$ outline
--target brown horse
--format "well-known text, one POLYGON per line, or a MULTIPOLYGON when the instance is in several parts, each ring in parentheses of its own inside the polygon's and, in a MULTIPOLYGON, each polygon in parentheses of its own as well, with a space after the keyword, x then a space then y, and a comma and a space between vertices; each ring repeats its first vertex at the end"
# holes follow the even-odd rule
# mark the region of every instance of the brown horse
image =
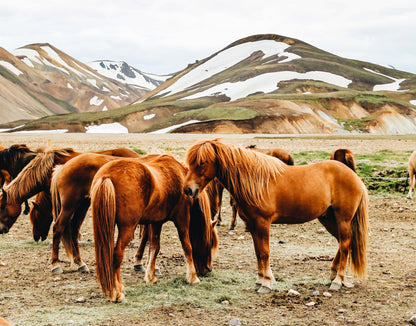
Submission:
POLYGON ((354 157, 353 153, 348 149, 336 149, 331 155, 330 159, 332 160, 336 160, 341 162, 347 166, 353 171, 356 172, 354 157))
MULTIPOLYGON (((294 165, 294 157, 287 151, 283 149, 278 148, 274 149, 267 149, 257 148, 256 145, 251 145, 246 148, 248 148, 265 154, 279 159, 284 163, 288 165, 294 165)), ((234 200, 231 195, 230 200, 230 205, 232 209, 232 217, 229 229, 233 231, 236 225, 237 210, 237 206, 234 200)))
POLYGON ((269 156, 245 149, 226 145, 216 140, 198 142, 188 150, 186 159, 189 169, 185 181, 184 192, 194 199, 213 178, 217 178, 236 200, 240 215, 245 222, 252 236, 258 263, 258 277, 256 284, 259 292, 269 292, 274 279, 270 268, 269 255, 269 235, 271 223, 285 223, 289 224, 302 223, 318 218, 324 226, 339 242, 339 248, 331 266, 331 289, 339 289, 342 285, 353 286, 345 280, 346 265, 348 256, 352 270, 358 277, 364 277, 366 273, 366 254, 368 239, 368 194, 365 186, 358 176, 344 165, 336 161, 325 161, 303 166, 286 166, 280 161, 269 156))
POLYGON ((187 266, 187 280, 190 284, 199 283, 197 272, 204 274, 212 268, 212 257, 218 245, 215 227, 215 222, 211 225, 209 203, 204 192, 198 200, 192 200, 182 192, 183 183, 187 169, 173 157, 169 155, 164 155, 144 163, 136 159, 126 159, 113 161, 106 164, 96 173, 91 188, 91 201, 93 220, 96 257, 96 268, 97 276, 105 296, 109 296, 111 301, 115 302, 122 301, 124 297, 124 288, 120 274, 120 266, 122 262, 125 248, 132 239, 137 224, 148 224, 151 229, 150 236, 149 261, 145 275, 145 282, 154 284, 157 280, 154 274, 155 260, 160 248, 160 234, 163 223, 170 220, 175 224, 185 254, 187 266), (116 224, 118 228, 118 237, 115 247, 113 242, 116 224), (191 231, 192 225, 202 223, 196 232, 191 231), (195 242, 191 242, 190 238, 195 237, 195 242))
POLYGON ((70 149, 61 149, 39 154, 27 165, 23 169, 13 181, 4 188, 0 197, 0 233, 7 233, 18 217, 21 212, 21 204, 25 201, 41 191, 49 191, 51 177, 53 168, 58 164, 63 164, 75 156, 80 154, 70 149))
POLYGON ((415 188, 415 184, 416 168, 416 151, 414 151, 409 158, 408 164, 409 184, 409 189, 408 193, 407 198, 411 199, 412 197, 412 190, 416 189, 415 188))
MULTIPOLYGON (((32 203, 32 206, 30 212, 30 218, 32 225, 32 231, 35 242, 41 239, 43 242, 47 237, 49 232, 50 226, 53 220, 52 209, 51 197, 49 192, 39 192, 32 203)), ((97 154, 101 154, 122 157, 137 157, 141 156, 134 151, 130 149, 126 148, 116 148, 102 151, 94 152, 97 154)), ((81 153, 77 153, 80 155, 81 153)))
MULTIPOLYGON (((78 270, 82 272, 88 271, 88 267, 82 262, 79 249, 79 231, 84 219, 90 204, 90 199, 89 194, 92 181, 97 171, 105 164, 114 160, 121 159, 121 157, 107 155, 94 153, 86 153, 78 156, 59 168, 55 169, 51 184, 51 191, 53 207, 53 214, 55 222, 53 229, 53 240, 51 260, 52 268, 52 272, 57 273, 62 273, 63 271, 59 263, 59 246, 61 239, 64 245, 68 258, 78 266, 78 270)), ((134 152, 124 152, 129 157, 139 158, 141 156, 134 152)), ((45 223, 37 223, 41 225, 45 223)))

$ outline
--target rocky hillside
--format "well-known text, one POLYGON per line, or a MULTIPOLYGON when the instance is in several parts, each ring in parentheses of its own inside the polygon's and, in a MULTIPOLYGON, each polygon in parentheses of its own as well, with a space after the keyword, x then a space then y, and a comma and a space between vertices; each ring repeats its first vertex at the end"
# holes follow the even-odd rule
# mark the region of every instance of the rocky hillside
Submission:
MULTIPOLYGON (((73 117, 69 131, 83 131, 86 126, 116 122, 127 128, 129 132, 274 133, 339 133, 362 132, 387 134, 416 133, 416 75, 376 64, 339 57, 296 39, 275 35, 255 35, 237 41, 207 58, 193 63, 153 90, 147 93, 133 104, 113 111, 73 117), (78 124, 76 129, 73 124, 76 119, 78 124)), ((28 129, 65 127, 66 121, 50 117, 24 127, 28 129)))
POLYGON ((33 44, 18 49, 11 53, 0 47, 0 122, 5 122, 26 119, 36 119, 44 116, 65 113, 103 111, 121 107, 131 103, 147 92, 146 91, 106 77, 98 73, 90 67, 73 58, 49 44, 33 44))

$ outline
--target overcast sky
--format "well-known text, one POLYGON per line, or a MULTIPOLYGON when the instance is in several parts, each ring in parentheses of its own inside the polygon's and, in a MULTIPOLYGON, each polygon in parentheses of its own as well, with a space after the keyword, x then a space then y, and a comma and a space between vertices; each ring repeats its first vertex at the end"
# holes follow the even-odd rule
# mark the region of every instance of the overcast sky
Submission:
POLYGON ((416 0, 377 1, 357 0, 342 1, 336 0, 298 0, 294 1, 264 0, 239 0, 233 1, 219 0, 177 0, 173 1, 149 0, 120 0, 116 1, 80 0, 63 1, 41 0, 34 1, 20 0, 0 0, 0 46, 11 52, 18 47, 33 43, 49 43, 82 62, 104 59, 124 61, 142 71, 159 74, 168 74, 182 69, 196 60, 205 58, 239 39, 250 35, 270 33, 296 38, 339 56, 393 66, 397 69, 416 73, 416 0))

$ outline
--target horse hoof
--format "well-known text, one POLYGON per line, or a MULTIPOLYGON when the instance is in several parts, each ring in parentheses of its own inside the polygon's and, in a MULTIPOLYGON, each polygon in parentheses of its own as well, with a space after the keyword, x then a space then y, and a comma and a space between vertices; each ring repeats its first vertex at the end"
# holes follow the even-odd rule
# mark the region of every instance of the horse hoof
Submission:
POLYGON ((342 285, 348 288, 352 288, 355 286, 353 285, 355 284, 345 281, 341 284, 344 284, 342 285))
POLYGON ((332 281, 331 285, 329 289, 332 290, 337 291, 341 289, 342 285, 342 283, 339 283, 335 281, 332 281))
POLYGON ((162 274, 159 268, 156 268, 155 271, 155 275, 158 276, 162 276, 162 274))
POLYGON ((134 270, 138 272, 145 272, 145 268, 144 268, 143 264, 136 264, 138 265, 134 265, 134 270))
POLYGON ((257 293, 264 294, 270 293, 271 291, 271 289, 265 286, 260 286, 260 287, 257 291, 257 293))
POLYGON ((61 274, 63 273, 63 269, 59 266, 55 266, 57 267, 53 267, 51 270, 52 273, 57 274, 61 274))
POLYGON ((90 270, 89 269, 85 263, 83 266, 82 264, 82 266, 78 268, 78 272, 85 273, 89 273, 90 270))

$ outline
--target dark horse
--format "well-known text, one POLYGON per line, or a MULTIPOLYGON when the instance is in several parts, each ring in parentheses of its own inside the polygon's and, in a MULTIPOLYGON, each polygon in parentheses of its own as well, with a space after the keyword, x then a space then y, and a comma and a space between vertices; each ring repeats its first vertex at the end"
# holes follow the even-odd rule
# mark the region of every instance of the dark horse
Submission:
POLYGON ((215 223, 211 224, 208 198, 204 192, 198 200, 191 199, 183 193, 183 183, 187 170, 183 165, 170 155, 164 155, 144 163, 136 159, 126 159, 113 161, 106 164, 96 173, 91 186, 91 199, 96 257, 96 268, 97 276, 105 296, 109 296, 111 301, 116 302, 122 301, 124 297, 124 287, 121 280, 120 269, 125 249, 133 237, 135 229, 138 224, 148 224, 151 229, 150 236, 149 261, 145 275, 145 281, 150 284, 157 281, 154 274, 156 257, 160 248, 160 234, 163 223, 169 220, 173 221, 177 229, 187 263, 187 280, 189 284, 199 283, 197 273, 206 274, 212 267, 212 257, 218 245, 215 223), (114 237, 116 224, 118 229, 118 238, 114 247, 114 237), (193 224, 200 224, 197 232, 191 230, 193 224))
POLYGON ((339 242, 339 247, 331 267, 331 289, 339 289, 343 285, 349 287, 354 285, 347 282, 345 278, 348 257, 353 273, 360 277, 366 276, 366 254, 368 242, 368 195, 365 185, 355 173, 339 162, 331 160, 300 166, 288 166, 269 156, 245 149, 226 145, 216 140, 198 142, 188 150, 186 159, 189 169, 184 184, 184 192, 194 199, 215 176, 235 199, 239 208, 239 214, 246 224, 252 236, 258 264, 258 277, 256 283, 259 292, 269 292, 274 279, 270 266, 269 235, 271 223, 282 223, 291 224, 307 222, 317 218, 324 226, 339 242))
POLYGON ((336 160, 341 162, 347 166, 353 171, 356 172, 354 157, 353 153, 348 149, 338 149, 332 152, 330 159, 332 160, 336 160))

